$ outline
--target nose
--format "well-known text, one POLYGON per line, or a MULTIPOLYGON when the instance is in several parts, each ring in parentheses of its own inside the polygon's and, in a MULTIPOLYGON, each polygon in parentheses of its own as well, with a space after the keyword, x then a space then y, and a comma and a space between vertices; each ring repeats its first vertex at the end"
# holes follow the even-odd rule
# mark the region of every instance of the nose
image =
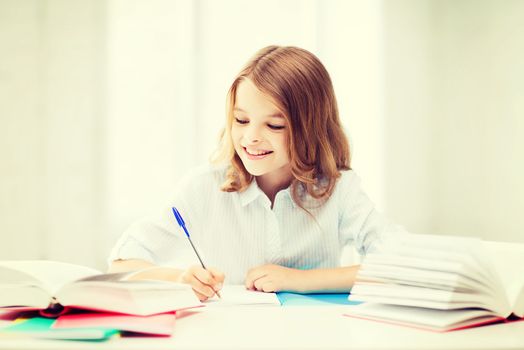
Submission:
POLYGON ((260 129, 257 126, 251 125, 249 125, 246 129, 244 136, 244 140, 249 144, 255 144, 261 141, 260 129))

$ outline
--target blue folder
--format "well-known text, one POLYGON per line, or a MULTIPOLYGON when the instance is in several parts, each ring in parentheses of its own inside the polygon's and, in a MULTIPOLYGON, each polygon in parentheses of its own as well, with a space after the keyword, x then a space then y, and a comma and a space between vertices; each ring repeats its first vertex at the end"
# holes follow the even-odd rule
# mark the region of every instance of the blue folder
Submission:
POLYGON ((348 300, 348 293, 324 293, 302 294, 286 292, 278 292, 277 296, 282 306, 307 305, 355 305, 360 304, 360 302, 348 300))

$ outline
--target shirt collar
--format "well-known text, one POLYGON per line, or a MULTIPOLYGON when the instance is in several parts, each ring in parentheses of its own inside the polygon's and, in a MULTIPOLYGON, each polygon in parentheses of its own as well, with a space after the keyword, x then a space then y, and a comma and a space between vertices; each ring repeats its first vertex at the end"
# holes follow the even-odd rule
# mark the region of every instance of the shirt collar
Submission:
POLYGON ((260 196, 265 194, 262 191, 258 186, 255 180, 253 180, 245 190, 241 192, 237 192, 242 206, 245 206, 249 204, 259 197, 260 196))
MULTIPOLYGON (((242 206, 246 206, 260 197, 268 201, 268 206, 270 205, 269 200, 266 196, 264 192, 260 189, 255 179, 250 184, 247 189, 241 192, 237 192, 242 206)), ((290 187, 282 190, 277 193, 277 197, 280 194, 281 197, 283 195, 288 197, 294 208, 297 206, 291 195, 291 191, 290 187)))
POLYGON ((284 189, 277 193, 277 197, 280 194, 281 197, 287 197, 293 208, 295 208, 297 205, 293 199, 291 193, 291 187, 287 187, 289 188, 284 189))

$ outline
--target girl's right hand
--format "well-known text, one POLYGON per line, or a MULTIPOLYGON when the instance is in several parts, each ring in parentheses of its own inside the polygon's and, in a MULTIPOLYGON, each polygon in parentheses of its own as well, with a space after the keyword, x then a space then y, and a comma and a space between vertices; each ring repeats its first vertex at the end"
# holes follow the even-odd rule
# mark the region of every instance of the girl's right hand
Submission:
POLYGON ((212 297, 222 288, 225 277, 224 273, 213 268, 204 269, 202 266, 194 265, 183 272, 179 277, 179 282, 185 283, 190 285, 200 301, 205 301, 212 297))

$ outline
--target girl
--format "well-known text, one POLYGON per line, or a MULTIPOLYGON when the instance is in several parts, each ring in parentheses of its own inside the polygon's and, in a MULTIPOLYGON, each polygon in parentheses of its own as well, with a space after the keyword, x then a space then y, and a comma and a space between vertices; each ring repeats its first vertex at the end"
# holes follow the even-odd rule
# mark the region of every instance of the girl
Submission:
POLYGON ((360 187, 359 179, 350 168, 350 152, 348 142, 340 123, 337 105, 330 77, 321 62, 311 52, 295 47, 268 46, 262 49, 251 59, 234 80, 228 94, 227 119, 214 165, 194 170, 180 185, 172 203, 156 216, 136 223, 125 232, 112 251, 110 271, 117 272, 150 267, 136 277, 173 280, 190 284, 200 300, 206 300, 220 290, 224 281, 233 284, 244 283, 247 288, 266 292, 289 291, 302 293, 348 291, 353 285, 358 266, 340 266, 341 251, 347 244, 354 244, 361 255, 369 251, 381 236, 394 230, 376 210, 360 187), (205 269, 199 265, 188 241, 172 213, 171 206, 176 207, 184 218, 192 238, 209 268, 205 269))

